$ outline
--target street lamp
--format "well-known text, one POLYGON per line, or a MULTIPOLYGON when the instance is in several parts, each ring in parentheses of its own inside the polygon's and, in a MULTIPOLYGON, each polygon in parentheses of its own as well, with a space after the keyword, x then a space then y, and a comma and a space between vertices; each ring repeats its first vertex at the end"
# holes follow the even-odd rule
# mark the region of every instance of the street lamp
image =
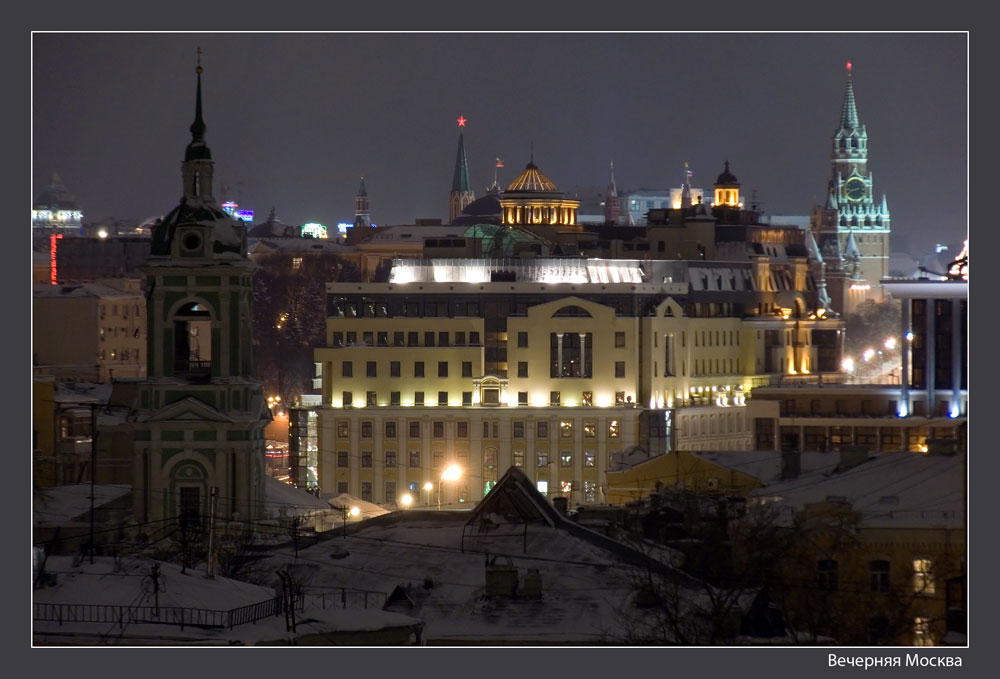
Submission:
POLYGON ((404 508, 409 508, 413 500, 412 496, 408 493, 403 495, 400 499, 401 503, 404 508))
POLYGON ((429 505, 429 500, 430 494, 434 487, 433 482, 428 481, 423 484, 423 490, 427 491, 427 499, 425 503, 425 506, 429 505))
POLYGON ((441 479, 438 484, 438 498, 437 496, 438 511, 441 507, 441 484, 445 481, 456 481, 462 476, 462 468, 455 464, 452 464, 445 469, 442 474, 441 479))

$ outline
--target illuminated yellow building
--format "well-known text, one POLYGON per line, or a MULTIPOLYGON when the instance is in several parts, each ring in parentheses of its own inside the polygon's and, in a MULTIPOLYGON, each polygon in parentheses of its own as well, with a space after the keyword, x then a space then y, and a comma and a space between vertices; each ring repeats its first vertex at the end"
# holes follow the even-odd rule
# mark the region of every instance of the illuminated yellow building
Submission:
POLYGON ((329 283, 326 343, 313 353, 322 381, 322 405, 318 410, 318 480, 323 492, 347 492, 376 503, 396 503, 407 491, 418 502, 436 502, 439 485, 443 502, 475 502, 511 466, 520 466, 545 494, 566 496, 573 505, 604 501, 605 471, 634 445, 652 453, 678 449, 736 449, 749 447, 751 437, 743 406, 750 389, 777 374, 838 371, 840 321, 810 312, 800 291, 773 292, 770 277, 757 292, 754 264, 698 262, 539 258, 520 260, 395 260, 388 283, 329 283), (459 464, 465 472, 458 482, 441 482, 442 471, 450 462, 459 464))
POLYGON ((608 504, 620 505, 646 498, 662 486, 678 485, 690 490, 710 492, 739 492, 762 486, 762 482, 750 474, 725 466, 688 452, 678 451, 669 454, 656 456, 637 464, 607 471, 607 487, 605 495, 608 504))
POLYGON ((555 227, 562 231, 581 231, 576 218, 581 201, 565 198, 558 188, 539 169, 532 160, 521 173, 507 188, 501 197, 502 221, 503 225, 518 226, 545 225, 555 227))

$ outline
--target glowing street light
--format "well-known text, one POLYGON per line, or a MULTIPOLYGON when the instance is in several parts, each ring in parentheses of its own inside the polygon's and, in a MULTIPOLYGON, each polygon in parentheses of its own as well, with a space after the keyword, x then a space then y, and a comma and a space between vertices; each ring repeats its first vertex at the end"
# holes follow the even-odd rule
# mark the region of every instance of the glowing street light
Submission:
POLYGON ((863 353, 863 357, 866 362, 870 360, 875 354, 875 350, 870 348, 863 353))
POLYGON ((445 469, 442 474, 441 480, 438 484, 437 502, 439 511, 441 506, 441 486, 444 481, 455 481, 462 477, 462 468, 456 464, 452 464, 445 469))
POLYGON ((890 337, 885 340, 884 345, 886 349, 891 350, 895 349, 897 341, 895 337, 890 337))
POLYGON ((852 373, 855 368, 855 364, 853 359, 849 357, 842 360, 841 365, 845 372, 852 373))
POLYGON ((427 500, 424 506, 429 505, 429 500, 430 494, 434 487, 434 483, 428 481, 423 484, 423 490, 427 491, 427 500))
POLYGON ((412 496, 406 492, 400 499, 401 503, 404 508, 408 508, 412 504, 413 500, 412 496))

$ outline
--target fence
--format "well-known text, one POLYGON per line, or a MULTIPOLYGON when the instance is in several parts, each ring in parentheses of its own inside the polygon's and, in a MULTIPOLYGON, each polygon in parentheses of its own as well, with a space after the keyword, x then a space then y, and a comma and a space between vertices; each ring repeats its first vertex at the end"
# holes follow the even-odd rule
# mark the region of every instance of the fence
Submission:
MULTIPOLYGON (((279 597, 225 611, 193 608, 158 606, 126 606, 81 604, 33 603, 33 617, 34 621, 54 621, 60 624, 77 622, 94 623, 114 623, 123 628, 129 624, 164 624, 205 628, 228 629, 279 614, 283 611, 283 600, 279 597)), ((294 607, 300 611, 304 605, 302 595, 296 597, 294 607)))
POLYGON ((376 608, 381 609, 385 604, 388 596, 385 592, 338 587, 330 587, 326 591, 310 594, 311 599, 319 602, 322 608, 376 608))

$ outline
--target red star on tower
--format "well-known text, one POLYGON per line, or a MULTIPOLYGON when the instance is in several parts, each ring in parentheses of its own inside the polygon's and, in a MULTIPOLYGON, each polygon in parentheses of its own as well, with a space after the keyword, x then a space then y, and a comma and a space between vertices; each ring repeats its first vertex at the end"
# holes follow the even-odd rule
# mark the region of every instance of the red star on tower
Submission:
POLYGON ((457 120, 459 127, 464 127, 466 122, 468 121, 463 117, 465 116, 460 116, 457 120))

